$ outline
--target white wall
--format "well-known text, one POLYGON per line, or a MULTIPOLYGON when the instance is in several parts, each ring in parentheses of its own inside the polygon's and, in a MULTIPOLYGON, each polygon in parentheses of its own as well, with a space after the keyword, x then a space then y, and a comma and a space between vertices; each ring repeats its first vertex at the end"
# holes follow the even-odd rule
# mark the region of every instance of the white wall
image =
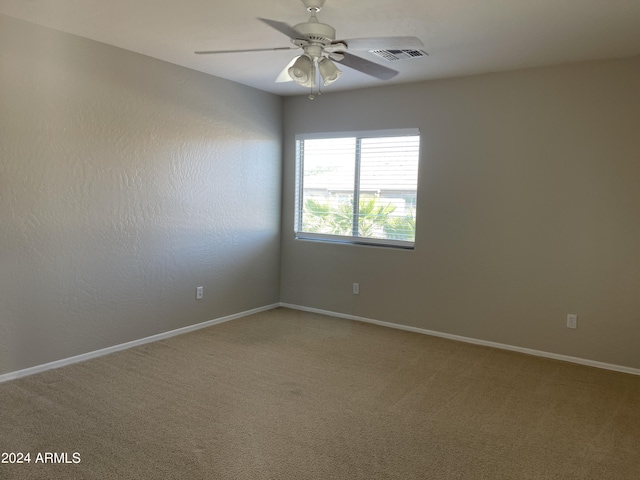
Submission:
POLYGON ((512 345, 637 368, 640 362, 640 58, 625 59, 519 71, 323 95, 312 102, 302 96, 285 99, 282 277, 281 301, 289 303, 512 345), (293 237, 294 175, 294 136, 299 133, 396 128, 418 127, 422 133, 416 248, 410 251, 296 241, 293 237), (565 328, 566 313, 579 314, 578 330, 565 328), (351 294, 351 282, 360 282, 361 295, 351 294))
POLYGON ((0 15, 0 374, 14 371, 277 302, 279 298, 279 253, 282 98, 122 50, 0 15), (204 286, 205 299, 195 302, 195 287, 204 286))

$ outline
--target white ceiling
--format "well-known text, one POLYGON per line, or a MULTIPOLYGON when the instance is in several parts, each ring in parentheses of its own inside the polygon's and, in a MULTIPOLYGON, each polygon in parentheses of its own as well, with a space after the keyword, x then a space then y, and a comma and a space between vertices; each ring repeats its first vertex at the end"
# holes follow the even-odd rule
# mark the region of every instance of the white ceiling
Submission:
MULTIPOLYGON (((385 36, 417 36, 424 42, 428 57, 390 63, 366 52, 361 56, 401 71, 394 79, 384 82, 345 67, 343 76, 325 91, 333 91, 392 83, 400 83, 579 61, 640 55, 640 0, 329 0, 317 17, 337 29, 337 38, 385 36)), ((195 50, 242 49, 292 46, 288 38, 256 19, 260 17, 282 21, 292 25, 307 21, 308 14, 299 0, 0 0, 0 13, 123 48, 281 95, 305 94, 306 90, 292 82, 278 83, 273 82, 282 69, 298 52, 294 51, 212 55, 194 55, 195 50)))

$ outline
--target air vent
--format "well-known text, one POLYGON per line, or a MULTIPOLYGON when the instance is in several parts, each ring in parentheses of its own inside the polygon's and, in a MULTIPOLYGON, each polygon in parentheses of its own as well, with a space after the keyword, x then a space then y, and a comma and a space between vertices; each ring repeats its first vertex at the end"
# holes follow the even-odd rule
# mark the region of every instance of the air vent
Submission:
POLYGON ((402 50, 371 50, 370 52, 388 61, 395 61, 423 57, 428 55, 427 53, 421 50, 409 49, 402 50))

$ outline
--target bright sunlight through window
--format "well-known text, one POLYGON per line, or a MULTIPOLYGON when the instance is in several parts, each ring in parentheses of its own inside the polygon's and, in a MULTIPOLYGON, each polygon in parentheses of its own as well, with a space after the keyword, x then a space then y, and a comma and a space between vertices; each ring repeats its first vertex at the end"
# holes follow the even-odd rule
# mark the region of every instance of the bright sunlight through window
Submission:
POLYGON ((298 136, 296 140, 297 169, 296 186, 296 215, 295 228, 296 238, 412 248, 415 240, 418 173, 420 137, 417 129, 400 131, 364 132, 357 134, 311 135, 298 136))

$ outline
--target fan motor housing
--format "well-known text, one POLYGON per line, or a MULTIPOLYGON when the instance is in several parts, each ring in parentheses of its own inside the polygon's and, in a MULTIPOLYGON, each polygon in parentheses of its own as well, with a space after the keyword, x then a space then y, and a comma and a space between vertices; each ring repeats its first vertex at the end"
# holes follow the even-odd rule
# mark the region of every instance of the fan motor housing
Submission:
POLYGON ((294 26, 293 28, 303 35, 312 43, 318 43, 324 45, 328 44, 335 40, 336 32, 334 28, 329 25, 317 22, 306 22, 294 26))

